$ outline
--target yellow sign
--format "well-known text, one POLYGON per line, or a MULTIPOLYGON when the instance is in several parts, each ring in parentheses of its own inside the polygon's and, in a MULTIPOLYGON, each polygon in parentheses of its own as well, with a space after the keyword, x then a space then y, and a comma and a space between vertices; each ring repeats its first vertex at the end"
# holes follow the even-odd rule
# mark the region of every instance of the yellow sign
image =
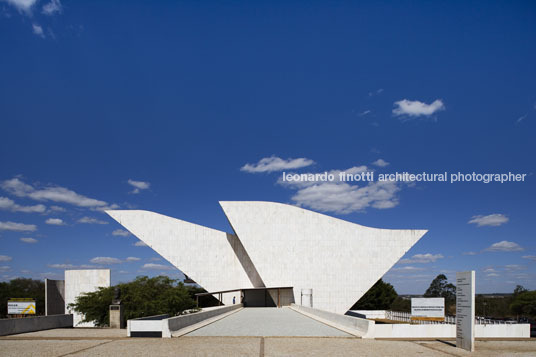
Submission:
POLYGON ((18 300, 9 300, 8 303, 8 314, 20 315, 23 314, 36 314, 36 308, 35 301, 30 299, 22 299, 18 300))

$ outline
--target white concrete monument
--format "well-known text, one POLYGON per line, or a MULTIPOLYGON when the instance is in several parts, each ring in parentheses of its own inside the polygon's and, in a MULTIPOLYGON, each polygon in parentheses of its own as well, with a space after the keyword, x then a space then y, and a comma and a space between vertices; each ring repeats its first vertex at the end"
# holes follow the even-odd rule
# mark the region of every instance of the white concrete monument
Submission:
POLYGON ((96 291, 100 287, 109 287, 111 282, 110 275, 110 269, 89 269, 85 270, 65 270, 65 312, 73 314, 73 327, 94 327, 94 323, 90 322, 81 322, 85 316, 74 311, 68 307, 69 304, 74 303, 77 297, 81 294, 96 291))
MULTIPOLYGON (((293 206, 274 202, 248 202, 219 202, 236 234, 230 234, 151 212, 138 210, 110 210, 108 214, 209 292, 256 287, 293 287, 295 301, 300 301, 301 289, 310 289, 314 292, 312 304, 315 308, 343 314, 411 248, 427 231, 423 230, 398 230, 370 228, 293 206)), ((232 304, 233 294, 223 297, 224 304, 232 304)))
POLYGON ((474 350, 475 322, 475 271, 469 271, 465 272, 456 272, 456 346, 463 349, 473 352, 474 350))

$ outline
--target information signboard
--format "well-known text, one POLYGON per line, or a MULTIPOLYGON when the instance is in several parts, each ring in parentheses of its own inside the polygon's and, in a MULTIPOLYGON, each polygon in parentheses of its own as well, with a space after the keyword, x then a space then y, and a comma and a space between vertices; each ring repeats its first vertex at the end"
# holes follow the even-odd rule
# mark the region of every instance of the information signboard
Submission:
POLYGON ((8 314, 15 315, 36 314, 36 309, 35 300, 31 299, 9 299, 8 302, 8 314))

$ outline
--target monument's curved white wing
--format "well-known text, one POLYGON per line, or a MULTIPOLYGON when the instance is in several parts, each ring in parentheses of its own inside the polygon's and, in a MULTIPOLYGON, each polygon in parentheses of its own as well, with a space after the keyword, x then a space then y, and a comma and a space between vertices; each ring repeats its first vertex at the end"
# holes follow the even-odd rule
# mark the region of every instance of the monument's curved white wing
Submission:
MULTIPOLYGON (((210 292, 243 288, 250 288, 254 286, 263 286, 251 263, 244 254, 243 247, 235 235, 184 221, 149 211, 139 210, 109 210, 105 212, 176 267, 186 274, 201 286, 210 292)), ((231 303, 233 295, 239 299, 239 293, 225 294, 223 303, 231 303)))
POLYGON ((274 202, 242 202, 233 201, 220 203, 229 221, 263 280, 266 286, 293 286, 296 303, 300 302, 301 289, 313 288, 313 303, 316 308, 343 314, 415 244, 428 231, 424 230, 395 230, 370 228, 293 206, 274 202))

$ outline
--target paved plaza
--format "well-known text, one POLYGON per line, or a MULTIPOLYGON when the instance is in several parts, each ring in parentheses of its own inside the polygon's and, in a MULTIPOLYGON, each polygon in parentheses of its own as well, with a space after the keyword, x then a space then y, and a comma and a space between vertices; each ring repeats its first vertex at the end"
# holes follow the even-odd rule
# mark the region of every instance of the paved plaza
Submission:
POLYGON ((128 338, 126 329, 84 328, 73 328, 57 329, 0 337, 0 355, 21 357, 30 356, 49 356, 53 357, 76 356, 324 356, 465 356, 536 356, 536 339, 506 341, 476 340, 476 350, 473 354, 454 347, 455 340, 418 340, 413 341, 360 339, 305 316, 289 308, 250 308, 244 309, 196 330, 184 336, 166 339, 158 338, 128 338))
POLYGON ((62 357, 67 356, 273 356, 392 356, 471 356, 475 357, 488 356, 534 356, 536 352, 536 341, 476 341, 476 351, 472 354, 452 346, 453 341, 401 341, 371 340, 342 337, 228 337, 186 336, 168 339, 156 338, 127 338, 125 330, 95 329, 57 329, 47 331, 0 337, 0 355, 17 357, 36 356, 62 357))

